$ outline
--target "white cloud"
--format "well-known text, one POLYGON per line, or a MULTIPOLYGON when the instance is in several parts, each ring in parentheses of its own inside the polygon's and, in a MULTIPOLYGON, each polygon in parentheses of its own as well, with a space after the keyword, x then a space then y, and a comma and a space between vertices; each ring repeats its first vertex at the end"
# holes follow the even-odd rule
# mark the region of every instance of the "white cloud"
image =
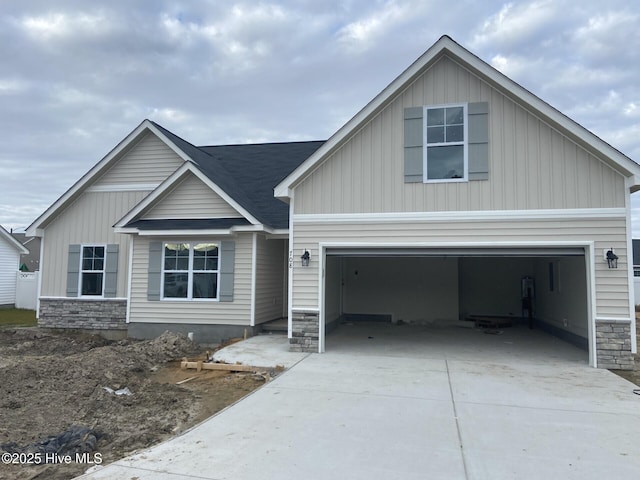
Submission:
POLYGON ((558 22, 560 12, 558 10, 559 2, 551 0, 539 0, 531 2, 508 3, 503 5, 499 11, 484 21, 471 41, 471 46, 478 49, 489 47, 493 49, 510 45, 519 45, 525 42, 541 30, 546 30, 550 24, 558 22))
POLYGON ((60 37, 66 37, 90 35, 93 36, 103 34, 109 30, 109 23, 107 17, 102 11, 94 14, 86 13, 68 13, 56 12, 42 15, 30 16, 25 16, 21 21, 22 26, 24 27, 28 34, 39 40, 45 41, 49 41, 53 38, 60 37))
POLYGON ((640 15, 627 9, 615 9, 607 11, 601 11, 588 18, 586 24, 579 27, 572 35, 572 44, 581 55, 586 59, 596 60, 608 64, 622 57, 627 58, 640 58, 637 46, 640 41, 640 33, 637 26, 640 21, 640 15))
POLYGON ((383 38, 388 31, 394 29, 408 18, 408 14, 412 11, 407 4, 400 4, 394 1, 388 1, 383 4, 381 8, 377 9, 363 17, 349 23, 340 29, 337 35, 339 42, 349 49, 357 51, 367 50, 372 47, 383 38))

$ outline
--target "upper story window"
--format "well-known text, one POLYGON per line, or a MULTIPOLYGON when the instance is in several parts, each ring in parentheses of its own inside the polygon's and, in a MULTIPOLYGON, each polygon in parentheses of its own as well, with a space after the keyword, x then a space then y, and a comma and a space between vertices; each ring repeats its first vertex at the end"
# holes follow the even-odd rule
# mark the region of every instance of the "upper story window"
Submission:
POLYGON ((202 242, 198 243, 164 243, 163 255, 162 299, 218 299, 219 252, 219 247, 217 243, 211 242, 202 242))
POLYGON ((466 104, 444 106, 424 107, 424 182, 441 181, 463 181, 467 179, 467 108, 466 104))
POLYGON ((82 296, 103 296, 103 291, 105 268, 105 246, 82 246, 80 285, 80 291, 82 296))

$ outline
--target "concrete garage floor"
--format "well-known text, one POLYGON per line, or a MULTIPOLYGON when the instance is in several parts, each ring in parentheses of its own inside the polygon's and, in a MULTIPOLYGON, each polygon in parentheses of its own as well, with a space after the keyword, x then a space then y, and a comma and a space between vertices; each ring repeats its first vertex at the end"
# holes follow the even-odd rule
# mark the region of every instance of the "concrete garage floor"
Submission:
MULTIPOLYGON (((163 444, 81 477, 96 479, 325 479, 338 477, 352 479, 567 479, 637 478, 640 471, 640 397, 632 393, 634 385, 608 371, 588 368, 586 353, 545 334, 523 328, 505 329, 503 335, 486 335, 476 330, 427 328, 370 324, 342 326, 327 338, 327 353, 308 355, 270 383, 190 431, 163 444)), ((255 337, 248 341, 254 353, 256 343, 265 342, 265 361, 277 342, 271 337, 255 337)), ((285 336, 278 352, 287 347, 285 336)))

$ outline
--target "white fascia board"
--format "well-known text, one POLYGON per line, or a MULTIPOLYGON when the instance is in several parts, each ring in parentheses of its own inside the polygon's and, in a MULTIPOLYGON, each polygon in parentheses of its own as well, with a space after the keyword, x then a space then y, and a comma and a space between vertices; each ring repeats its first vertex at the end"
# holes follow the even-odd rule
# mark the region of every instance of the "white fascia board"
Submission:
POLYGON ((115 228, 121 229, 130 222, 136 219, 157 203, 167 192, 172 190, 177 184, 181 182, 188 173, 193 174, 218 195, 241 215, 254 225, 261 225, 259 221, 252 216, 247 210, 242 207, 223 190, 214 183, 195 166, 190 162, 186 162, 181 166, 172 174, 114 225, 115 228))
POLYGON ((188 160, 187 156, 176 148, 174 144, 167 139, 150 121, 146 119, 128 135, 101 160, 95 165, 73 185, 27 228, 26 232, 28 236, 42 236, 37 234, 42 225, 75 198, 98 176, 108 169, 114 162, 118 160, 123 152, 131 145, 140 139, 143 134, 147 131, 151 131, 156 135, 184 160, 188 160))
POLYGON ((478 73, 519 103, 524 104, 535 110, 565 131, 613 162, 625 176, 640 175, 640 166, 635 162, 610 145, 515 82, 464 48, 447 36, 443 36, 330 138, 319 149, 275 187, 274 195, 279 198, 290 197, 291 189, 305 176, 318 166, 327 156, 344 142, 352 132, 356 131, 374 115, 389 103, 430 66, 441 54, 447 54, 455 61, 467 66, 470 71, 478 73))
POLYGON ((289 229, 272 229, 267 232, 266 238, 269 239, 281 239, 288 240, 289 238, 289 229))
POLYGON ((337 148, 349 135, 353 131, 355 131, 400 91, 402 87, 419 74, 440 52, 444 47, 442 42, 449 37, 443 37, 438 41, 393 81, 379 94, 344 125, 306 160, 273 189, 276 197, 290 197, 292 187, 304 176, 309 172, 331 152, 337 148))
POLYGON ((270 229, 266 228, 262 225, 251 225, 247 226, 238 226, 225 229, 195 229, 173 230, 143 230, 136 228, 114 228, 114 232, 120 234, 136 234, 140 236, 154 236, 173 237, 214 236, 230 236, 238 233, 259 232, 269 233, 270 229))
POLYGON ((29 253, 29 250, 27 249, 5 229, 0 226, 0 237, 5 238, 8 243, 16 250, 21 254, 25 255, 29 253))
POLYGON ((593 209, 559 209, 537 210, 501 210, 487 211, 399 212, 356 214, 297 214, 293 215, 292 223, 298 224, 311 223, 400 223, 411 222, 455 222, 488 221, 515 221, 571 219, 599 219, 626 218, 626 208, 595 208, 593 209))
POLYGON ((626 176, 640 175, 640 165, 584 127, 520 85, 450 39, 446 49, 460 60, 468 65, 472 71, 479 73, 518 103, 527 105, 534 110, 533 114, 545 118, 560 127, 560 130, 579 140, 582 144, 587 145, 600 154, 603 160, 607 158, 613 161, 618 170, 626 176))
POLYGON ((319 249, 352 248, 356 249, 361 248, 384 248, 393 247, 398 249, 407 248, 486 248, 491 249, 502 248, 506 249, 511 248, 549 248, 553 247, 562 248, 587 248, 593 245, 592 241, 584 240, 570 241, 506 241, 502 242, 488 241, 473 241, 451 242, 442 241, 438 242, 391 242, 387 243, 383 242, 319 242, 319 249))

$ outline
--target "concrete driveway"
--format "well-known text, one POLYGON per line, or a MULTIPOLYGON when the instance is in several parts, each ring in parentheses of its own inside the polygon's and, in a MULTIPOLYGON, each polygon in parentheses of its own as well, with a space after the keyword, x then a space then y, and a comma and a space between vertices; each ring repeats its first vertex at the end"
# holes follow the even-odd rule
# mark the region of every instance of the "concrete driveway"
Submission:
POLYGON ((384 325, 351 325, 327 338, 327 353, 306 356, 272 382, 188 432, 165 443, 81 477, 85 479, 331 479, 335 478, 356 479, 567 479, 637 478, 640 473, 640 397, 632 392, 634 385, 607 371, 588 368, 585 353, 543 333, 516 328, 504 330, 503 335, 488 335, 469 329, 414 329, 384 325))

